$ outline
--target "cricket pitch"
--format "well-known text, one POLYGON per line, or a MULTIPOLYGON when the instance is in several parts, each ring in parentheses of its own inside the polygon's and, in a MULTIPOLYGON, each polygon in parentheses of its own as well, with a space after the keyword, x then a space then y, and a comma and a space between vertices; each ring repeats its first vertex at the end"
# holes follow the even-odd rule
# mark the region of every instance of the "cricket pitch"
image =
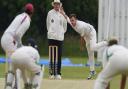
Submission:
MULTIPOLYGON (((92 89, 93 88, 94 80, 64 80, 66 79, 62 80, 64 79, 60 80, 56 80, 44 79, 42 81, 41 89, 92 89)), ((4 89, 4 79, 2 78, 0 78, 0 89, 4 89)))

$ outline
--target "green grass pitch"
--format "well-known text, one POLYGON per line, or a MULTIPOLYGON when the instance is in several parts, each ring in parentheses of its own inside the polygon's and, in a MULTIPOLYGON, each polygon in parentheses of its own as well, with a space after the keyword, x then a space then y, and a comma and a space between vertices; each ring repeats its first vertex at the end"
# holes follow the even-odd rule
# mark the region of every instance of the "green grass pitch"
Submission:
MULTIPOLYGON (((86 76, 87 77, 89 72, 89 68, 87 67, 62 67, 62 77, 64 80, 68 79, 73 80, 86 80, 86 76)), ((120 83, 120 81, 121 77, 119 76, 116 77, 115 76, 111 82, 111 89, 119 89, 120 85, 119 87, 120 83)), ((81 63, 85 64, 86 60, 86 58, 75 58, 77 57, 73 58, 74 57, 71 58, 73 63, 81 63)), ((0 64, 0 78, 3 78, 5 73, 5 68, 4 64, 0 64)), ((45 71, 44 76, 45 79, 48 79, 48 67, 45 67, 45 71)), ((103 68, 100 67, 96 67, 97 75, 101 70, 103 68)), ((128 84, 126 83, 127 84, 125 89, 128 89, 128 84)))

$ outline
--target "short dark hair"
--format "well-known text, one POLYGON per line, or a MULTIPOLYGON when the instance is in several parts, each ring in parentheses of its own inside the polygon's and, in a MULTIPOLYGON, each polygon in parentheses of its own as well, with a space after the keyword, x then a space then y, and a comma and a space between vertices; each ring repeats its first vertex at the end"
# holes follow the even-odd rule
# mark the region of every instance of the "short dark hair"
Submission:
POLYGON ((69 17, 70 18, 75 17, 73 18, 77 19, 77 15, 75 14, 70 14, 69 17))
POLYGON ((118 44, 118 40, 116 39, 112 39, 108 41, 108 46, 112 46, 113 45, 118 44))

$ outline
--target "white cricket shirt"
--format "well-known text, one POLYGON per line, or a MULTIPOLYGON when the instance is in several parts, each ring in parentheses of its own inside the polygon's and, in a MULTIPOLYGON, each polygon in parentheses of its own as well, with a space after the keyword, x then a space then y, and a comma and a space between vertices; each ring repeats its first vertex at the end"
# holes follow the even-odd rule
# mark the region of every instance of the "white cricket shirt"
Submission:
POLYGON ((21 39, 22 37, 28 29, 30 25, 31 20, 28 14, 27 13, 23 13, 18 15, 17 15, 9 26, 6 30, 5 33, 9 33, 13 36, 19 36, 17 37, 21 39))
POLYGON ((49 11, 47 17, 47 32, 48 30, 47 35, 48 39, 52 39, 62 41, 64 40, 64 34, 67 30, 67 21, 64 17, 59 11, 56 11, 53 9, 49 11))
MULTIPOLYGON (((39 61, 40 57, 38 51, 34 48, 30 46, 24 46, 19 48, 11 55, 15 55, 15 56, 14 60, 15 58, 24 57, 25 58, 29 56, 31 58, 37 62, 39 61)), ((27 59, 26 58, 26 60, 27 60, 27 59)))
POLYGON ((77 19, 76 25, 77 26, 73 27, 75 31, 79 33, 82 37, 85 36, 90 36, 91 31, 94 30, 93 26, 85 22, 78 20, 77 19))

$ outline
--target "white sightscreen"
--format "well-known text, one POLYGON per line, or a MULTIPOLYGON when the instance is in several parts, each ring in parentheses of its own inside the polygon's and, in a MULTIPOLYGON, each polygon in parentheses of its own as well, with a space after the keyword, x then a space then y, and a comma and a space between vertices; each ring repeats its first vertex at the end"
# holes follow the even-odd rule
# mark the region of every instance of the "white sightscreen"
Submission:
MULTIPOLYGON (((98 41, 101 41, 109 37, 109 38, 114 37, 118 38, 119 40, 119 42, 120 44, 125 46, 128 47, 128 0, 99 0, 99 15, 98 30, 98 41)), ((99 50, 98 53, 98 60, 101 60, 102 58, 102 51, 104 50, 99 50)))

